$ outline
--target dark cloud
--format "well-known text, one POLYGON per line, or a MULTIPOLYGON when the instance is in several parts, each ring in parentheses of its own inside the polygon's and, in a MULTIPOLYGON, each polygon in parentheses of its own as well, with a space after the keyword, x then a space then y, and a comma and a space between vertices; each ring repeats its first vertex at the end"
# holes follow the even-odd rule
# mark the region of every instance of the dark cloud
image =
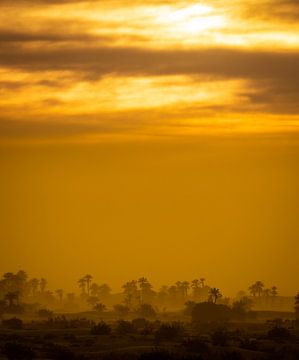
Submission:
POLYGON ((281 22, 299 22, 299 0, 262 0, 255 3, 250 3, 247 5, 247 9, 245 13, 245 17, 253 17, 257 19, 271 19, 275 18, 281 22))
POLYGON ((245 79, 250 81, 256 93, 250 92, 246 95, 254 105, 265 103, 265 109, 275 109, 289 113, 298 113, 299 93, 299 52, 293 51, 282 52, 274 51, 247 51, 227 49, 173 50, 152 50, 133 48, 93 47, 89 46, 83 47, 72 47, 46 48, 42 51, 38 48, 30 48, 5 46, 0 49, 0 66, 21 69, 28 71, 59 70, 65 70, 74 72, 74 81, 79 78, 89 81, 97 80, 103 76, 108 74, 137 76, 188 75, 193 77, 204 76, 208 77, 212 80, 219 79, 245 79))
POLYGON ((23 31, 23 32, 12 31, 4 30, 0 30, 0 43, 9 43, 18 42, 22 43, 31 42, 69 42, 73 41, 78 42, 88 41, 107 42, 112 40, 112 36, 95 36, 84 33, 69 33, 61 29, 59 33, 43 32, 38 32, 36 33, 23 31))
POLYGON ((4 46, 0 50, 0 66, 24 69, 32 71, 39 70, 66 70, 90 73, 94 74, 94 76, 113 73, 122 74, 166 75, 185 74, 193 75, 208 74, 221 77, 240 78, 282 78, 294 79, 298 76, 299 52, 257 51, 248 51, 225 49, 171 50, 153 50, 134 48, 95 47, 87 46, 55 48, 29 48, 4 46))

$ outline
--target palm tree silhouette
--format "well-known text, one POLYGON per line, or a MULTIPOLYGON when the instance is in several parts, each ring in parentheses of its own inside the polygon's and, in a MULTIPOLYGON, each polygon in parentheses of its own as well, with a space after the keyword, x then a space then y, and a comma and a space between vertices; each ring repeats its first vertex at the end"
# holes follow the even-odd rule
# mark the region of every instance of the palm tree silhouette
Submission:
POLYGON ((37 292, 39 284, 39 280, 36 278, 32 278, 29 282, 29 284, 31 288, 32 295, 35 296, 37 292))
POLYGON ((106 306, 104 304, 100 303, 96 303, 93 308, 93 309, 99 313, 103 313, 106 309, 106 306))
POLYGON ((82 278, 78 280, 79 288, 81 289, 81 293, 84 294, 85 294, 86 290, 86 282, 85 278, 82 278))
POLYGON ((222 295, 219 289, 217 288, 211 288, 209 292, 210 296, 210 298, 215 305, 217 301, 217 300, 222 297, 222 295))
POLYGON ((15 299, 18 304, 19 300, 19 292, 15 291, 16 292, 9 292, 5 295, 4 299, 8 301, 9 305, 9 307, 12 307, 14 304, 15 299))
POLYGON ((46 292, 45 291, 45 289, 47 285, 47 280, 45 278, 41 278, 39 283, 40 287, 41 294, 42 293, 46 292))
POLYGON ((150 291, 152 287, 152 286, 149 282, 145 277, 141 277, 138 281, 140 288, 140 303, 143 304, 146 296, 150 291))
POLYGON ((205 286, 205 280, 207 279, 203 278, 200 278, 200 282, 203 289, 205 286))
POLYGON ((64 292, 63 289, 58 289, 55 291, 59 299, 60 303, 62 302, 64 292))
POLYGON ((278 294, 277 287, 276 286, 272 286, 271 289, 271 296, 276 297, 278 294))
POLYGON ((183 281, 182 284, 182 289, 184 298, 186 298, 188 296, 188 292, 189 288, 190 288, 189 283, 188 281, 183 281))
POLYGON ((88 274, 86 275, 85 275, 83 279, 85 280, 87 287, 87 293, 89 296, 90 292, 90 288, 91 280, 93 279, 92 275, 88 274))
POLYGON ((255 284, 259 298, 261 296, 263 291, 264 285, 261 281, 257 281, 255 284))

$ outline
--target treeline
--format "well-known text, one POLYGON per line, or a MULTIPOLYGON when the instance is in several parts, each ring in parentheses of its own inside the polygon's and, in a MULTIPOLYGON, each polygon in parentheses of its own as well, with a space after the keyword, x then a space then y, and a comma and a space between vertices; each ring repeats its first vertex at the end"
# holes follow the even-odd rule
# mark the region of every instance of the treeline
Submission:
POLYGON ((100 313, 106 311, 109 307, 120 313, 127 313, 143 307, 143 311, 150 313, 152 310, 146 309, 143 305, 151 305, 152 309, 163 311, 171 309, 179 309, 194 303, 207 302, 233 306, 238 301, 248 308, 261 303, 273 305, 278 297, 278 290, 276 286, 268 288, 259 280, 248 287, 248 292, 240 291, 235 298, 225 297, 219 289, 208 284, 205 278, 201 278, 190 281, 177 281, 174 285, 164 286, 157 290, 153 286, 145 277, 123 283, 121 294, 113 294, 108 284, 101 284, 96 282, 92 275, 88 274, 80 278, 77 283, 79 293, 70 293, 61 288, 53 290, 48 289, 48 281, 44 278, 30 278, 25 271, 20 270, 16 273, 8 272, 3 275, 0 281, 0 313, 7 312, 16 313, 21 312, 34 306, 73 311, 89 309, 100 313))

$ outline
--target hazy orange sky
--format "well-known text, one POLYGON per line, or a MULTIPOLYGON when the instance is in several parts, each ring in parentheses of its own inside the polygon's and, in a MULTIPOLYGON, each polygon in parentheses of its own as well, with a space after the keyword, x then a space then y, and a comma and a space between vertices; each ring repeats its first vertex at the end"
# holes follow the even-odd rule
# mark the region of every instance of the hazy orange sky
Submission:
POLYGON ((100 281, 109 281, 116 291, 122 282, 144 274, 158 286, 172 281, 204 276, 214 285, 231 294, 242 288, 246 289, 251 281, 264 280, 269 286, 275 284, 288 295, 298 291, 296 275, 299 271, 298 218, 299 203, 298 142, 299 107, 299 2, 295 0, 208 0, 204 1, 182 0, 103 0, 99 1, 69 0, 0 0, 0 97, 1 235, 0 271, 24 269, 36 276, 45 275, 56 286, 71 287, 78 277, 87 272, 91 273, 100 281))

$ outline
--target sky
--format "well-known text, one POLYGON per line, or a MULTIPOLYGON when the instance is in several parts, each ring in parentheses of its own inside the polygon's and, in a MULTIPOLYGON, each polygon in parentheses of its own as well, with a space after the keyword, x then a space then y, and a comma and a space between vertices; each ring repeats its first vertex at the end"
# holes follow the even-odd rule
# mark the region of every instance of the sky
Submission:
POLYGON ((157 286, 180 279, 205 276, 216 286, 231 294, 257 280, 278 285, 285 294, 298 292, 295 274, 299 271, 298 185, 299 63, 299 2, 295 0, 207 0, 203 1, 183 0, 76 0, 0 0, 0 97, 1 235, 0 272, 24 268, 35 275, 43 273, 56 286, 69 286, 83 273, 90 272, 102 282, 109 281, 116 290, 128 279, 145 275, 157 286))

